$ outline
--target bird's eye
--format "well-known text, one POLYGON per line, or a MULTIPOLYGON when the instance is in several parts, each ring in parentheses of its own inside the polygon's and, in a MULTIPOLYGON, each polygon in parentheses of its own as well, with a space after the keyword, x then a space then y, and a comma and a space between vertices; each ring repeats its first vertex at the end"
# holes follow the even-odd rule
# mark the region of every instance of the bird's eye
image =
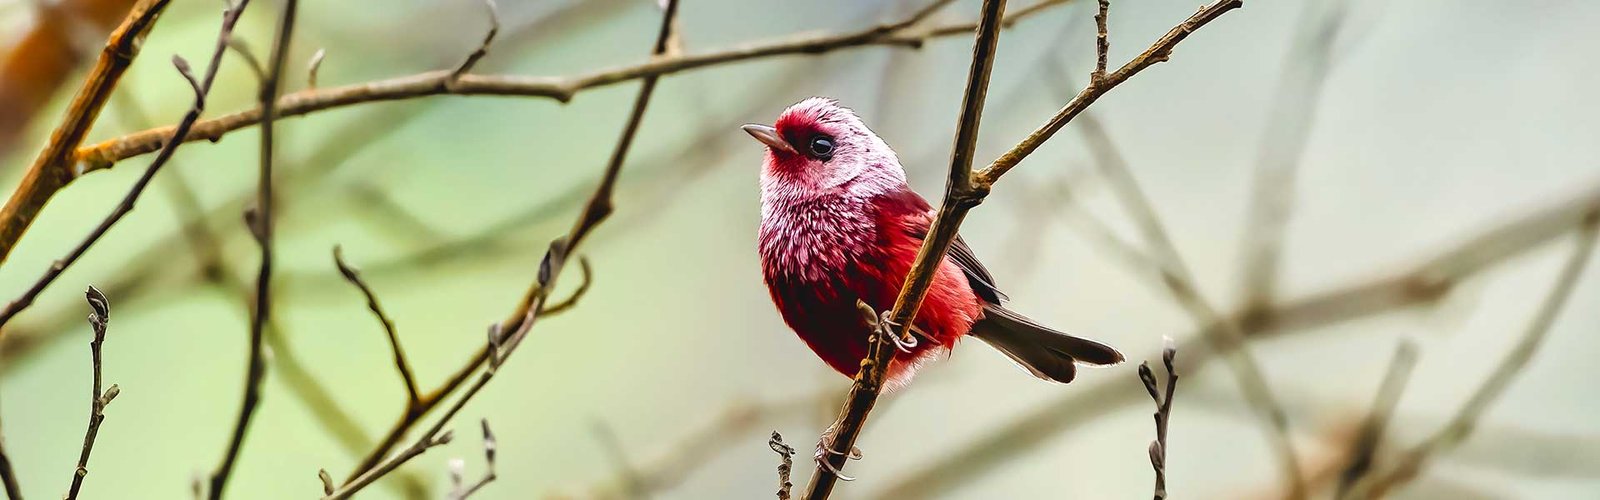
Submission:
POLYGON ((815 157, 825 160, 830 159, 834 151, 835 147, 833 140, 826 136, 817 136, 812 138, 809 144, 809 152, 815 157))

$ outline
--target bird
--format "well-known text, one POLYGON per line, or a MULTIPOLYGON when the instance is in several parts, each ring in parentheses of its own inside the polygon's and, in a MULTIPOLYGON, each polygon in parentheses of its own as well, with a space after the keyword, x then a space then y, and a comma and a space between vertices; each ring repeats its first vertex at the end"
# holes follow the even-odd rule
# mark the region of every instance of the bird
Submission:
MULTIPOLYGON (((760 178, 761 214, 757 245, 762 276, 781 318, 825 364, 846 376, 853 376, 866 356, 871 329, 857 302, 886 313, 892 308, 936 213, 927 201, 908 186, 904 170, 895 152, 852 111, 831 98, 812 97, 788 106, 772 125, 748 124, 740 127, 766 147, 760 178)), ((1074 380, 1077 364, 1111 365, 1123 362, 1123 355, 1109 345, 1054 330, 1002 306, 1007 298, 967 243, 957 235, 937 270, 912 326, 913 342, 902 343, 886 370, 883 391, 890 394, 906 386, 920 368, 949 355, 958 342, 969 335, 994 347, 1037 378, 1063 383, 1074 380)), ((827 448, 827 432, 818 453, 827 448)))

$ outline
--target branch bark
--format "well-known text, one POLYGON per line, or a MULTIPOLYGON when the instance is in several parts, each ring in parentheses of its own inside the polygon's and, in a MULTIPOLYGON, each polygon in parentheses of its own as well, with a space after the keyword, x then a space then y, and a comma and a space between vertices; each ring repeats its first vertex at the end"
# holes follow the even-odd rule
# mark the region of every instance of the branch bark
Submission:
POLYGON ((272 278, 274 259, 274 198, 273 185, 275 144, 274 131, 275 107, 297 15, 298 0, 285 0, 272 47, 269 66, 265 78, 261 80, 258 100, 262 117, 257 206, 245 212, 247 223, 260 248, 260 261, 256 284, 255 304, 251 312, 248 359, 243 394, 238 417, 222 461, 210 477, 207 493, 210 500, 219 500, 222 496, 242 448, 259 401, 266 370, 263 348, 264 334, 271 316, 272 278))
POLYGON ((91 286, 86 290, 86 300, 91 308, 91 313, 88 317, 93 333, 90 344, 92 377, 90 409, 86 433, 75 472, 65 500, 75 500, 78 496, 84 480, 88 472, 87 465, 101 425, 105 419, 104 410, 121 391, 116 384, 102 391, 102 349, 109 319, 110 308, 108 299, 98 290, 91 286))
MULTIPOLYGON (((722 65, 790 55, 815 55, 839 50, 870 46, 919 47, 929 39, 971 32, 976 22, 954 23, 924 27, 901 20, 878 25, 852 32, 803 36, 758 42, 700 54, 671 55, 653 58, 646 62, 563 77, 537 77, 498 75, 462 75, 449 85, 454 70, 440 70, 359 84, 306 90, 282 96, 277 105, 280 118, 292 117, 344 106, 439 95, 492 95, 548 98, 566 102, 582 91, 631 81, 722 65)), ((122 160, 157 150, 164 139, 171 135, 172 127, 162 127, 107 140, 78 150, 74 156, 82 173, 108 168, 122 160)), ((200 122, 184 140, 219 140, 225 133, 259 124, 259 110, 251 109, 200 122)), ((1006 18, 1005 26, 1010 25, 1072 0, 1043 0, 1006 18)))
MULTIPOLYGON (((66 116, 52 134, 48 143, 29 167, 17 189, 0 212, 0 264, 4 261, 51 196, 77 175, 71 169, 75 151, 82 142, 122 76, 138 54, 141 43, 171 0, 142 0, 136 4, 109 38, 95 64, 67 107, 66 116)), ((168 135, 157 135, 158 140, 168 135)))

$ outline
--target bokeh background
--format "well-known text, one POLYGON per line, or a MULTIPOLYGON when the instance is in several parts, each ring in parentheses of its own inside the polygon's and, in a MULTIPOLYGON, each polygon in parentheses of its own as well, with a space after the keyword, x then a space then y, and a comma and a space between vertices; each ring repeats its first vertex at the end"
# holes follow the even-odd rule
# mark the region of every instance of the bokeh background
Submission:
MULTIPOLYGON (((762 498, 774 491, 777 458, 765 445, 772 429, 801 449, 795 481, 809 476, 809 445, 835 412, 848 381, 826 369, 782 323, 763 290, 755 252, 760 151, 735 125, 771 121, 785 105, 814 94, 852 105, 901 154, 913 186, 933 199, 940 193, 972 39, 964 35, 932 40, 920 49, 869 47, 724 65, 664 77, 617 191, 617 212, 580 252, 594 263, 593 287, 574 310, 540 323, 521 352, 455 423, 456 443, 431 451, 364 495, 373 498, 441 497, 447 489, 446 460, 465 457, 470 477, 482 468, 475 421, 487 417, 499 435, 499 478, 481 498, 579 497, 762 498)), ((1116 89, 1091 109, 1142 185, 1211 304, 1228 311, 1240 303, 1241 252, 1258 164, 1295 164, 1279 298, 1404 272, 1416 262, 1535 208, 1594 192, 1600 180, 1599 4, 1581 0, 1502 2, 1309 0, 1252 2, 1196 33, 1166 62, 1116 89)), ((329 258, 335 244, 362 269, 396 321, 424 388, 437 384, 481 345, 485 326, 505 316, 531 281, 546 243, 564 232, 604 164, 636 92, 632 83, 584 91, 566 105, 547 99, 445 96, 340 108, 280 122, 278 324, 282 332, 262 404, 229 491, 234 498, 305 498, 320 495, 317 468, 341 477, 355 461, 344 445, 384 432, 404 402, 382 331, 329 258), (278 363, 293 356, 368 436, 328 431, 278 363)), ((874 413, 840 498, 1135 498, 1150 495, 1150 407, 1134 374, 1138 360, 1158 358, 1163 336, 1193 340, 1197 324, 1146 276, 1129 270, 1084 230, 1087 213, 1137 241, 1075 123, 1006 177, 962 229, 1022 313, 1119 346, 1134 362, 1084 373, 1069 387, 1036 382, 989 348, 964 347, 874 413), (970 447, 1028 417, 1031 427, 973 456, 970 447), (1113 402, 1073 396, 1100 386, 1138 396, 1113 402), (959 467, 924 477, 931 465, 954 460, 959 467)), ((89 372, 83 286, 132 283, 113 292, 104 377, 122 388, 101 430, 84 493, 87 498, 178 498, 222 456, 243 380, 249 319, 243 295, 199 279, 196 251, 179 228, 199 212, 221 240, 226 273, 249 279, 256 253, 238 213, 255 186, 256 130, 183 147, 134 212, 6 330, 0 397, 5 443, 31 498, 65 492, 82 440, 89 372)), ((1415 444, 1451 417, 1520 336, 1573 245, 1568 235, 1486 268, 1436 300, 1250 343, 1288 415, 1307 467, 1335 468, 1400 342, 1415 342, 1420 357, 1383 452, 1415 444)), ((1599 498, 1600 396, 1589 381, 1600 376, 1600 272, 1590 267, 1533 359, 1462 446, 1445 453, 1394 498, 1599 498)), ((325 48, 318 84, 341 85, 453 66, 477 45, 487 24, 482 4, 466 0, 303 1, 287 90, 305 88, 305 60, 325 48)), ((1177 498, 1264 498, 1282 495, 1278 463, 1225 366, 1210 362, 1182 379, 1171 427, 1168 486, 1177 498)), ((661 12, 647 0, 501 1, 502 35, 477 72, 560 76, 644 60, 661 12)), ((980 140, 979 162, 999 154, 1048 116, 1082 85, 1093 59, 1092 2, 1057 6, 1004 32, 980 140)), ((161 20, 90 140, 177 121, 192 95, 166 62, 171 53, 203 61, 215 38, 217 1, 179 0, 161 20)), ((808 31, 842 32, 901 17, 921 2, 690 0, 681 9, 685 50, 699 52, 808 31)), ((0 297, 12 298, 106 214, 151 158, 146 156, 79 180, 56 197, 0 271, 0 297)), ((1126 60, 1198 7, 1195 1, 1112 2, 1112 63, 1126 60)), ((0 178, 13 187, 75 88, 81 65, 0 153, 0 178)), ((256 83, 238 59, 228 60, 212 98, 211 115, 251 107, 256 83)), ((14 46, 36 23, 35 1, 0 1, 0 47, 14 46)), ((269 46, 277 2, 257 0, 238 35, 260 54, 269 46)), ((971 20, 977 2, 957 2, 929 22, 971 20)), ((91 27, 68 38, 91 52, 105 33, 91 27)))

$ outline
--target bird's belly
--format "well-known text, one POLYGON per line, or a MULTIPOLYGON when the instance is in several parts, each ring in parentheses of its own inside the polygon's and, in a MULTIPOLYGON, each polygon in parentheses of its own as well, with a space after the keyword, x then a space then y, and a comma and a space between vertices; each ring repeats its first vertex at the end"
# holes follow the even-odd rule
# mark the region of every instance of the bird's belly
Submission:
MULTIPOLYGON (((891 309, 915 253, 914 246, 906 256, 896 255, 891 245, 866 251, 831 255, 825 249, 808 253, 829 257, 818 260, 840 263, 836 265, 818 265, 802 270, 782 267, 783 260, 763 257, 764 273, 771 297, 787 325, 829 366, 848 377, 854 375, 867 352, 867 340, 871 332, 857 304, 858 299, 882 314, 891 309), (902 256, 906 263, 892 262, 902 256)), ((901 383, 917 365, 946 353, 959 337, 968 331, 977 313, 969 290, 964 296, 959 293, 941 293, 951 287, 949 272, 940 272, 915 323, 921 336, 917 346, 897 353, 889 377, 901 383)), ((957 270, 954 277, 962 287, 965 283, 957 270)))

